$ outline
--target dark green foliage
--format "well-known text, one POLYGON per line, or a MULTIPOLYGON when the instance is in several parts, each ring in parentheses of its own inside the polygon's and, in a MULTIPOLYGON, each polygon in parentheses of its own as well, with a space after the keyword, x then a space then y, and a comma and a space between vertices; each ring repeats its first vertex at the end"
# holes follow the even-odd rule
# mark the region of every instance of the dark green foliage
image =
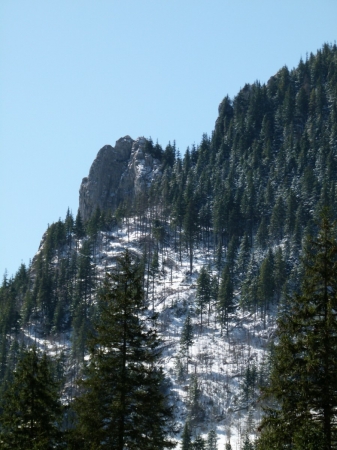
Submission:
POLYGON ((205 413, 203 407, 201 403, 201 392, 200 385, 198 379, 196 375, 192 375, 190 380, 190 384, 188 394, 188 403, 187 401, 188 409, 188 416, 190 425, 192 426, 198 423, 204 419, 205 413))
POLYGON ((234 269, 234 265, 236 258, 237 251, 238 245, 238 241, 236 236, 233 236, 230 241, 228 245, 226 259, 227 264, 231 272, 233 273, 234 269))
POLYGON ((273 271, 274 269, 274 257, 272 252, 270 248, 267 254, 260 267, 258 279, 258 295, 260 303, 262 315, 265 318, 271 302, 273 301, 275 288, 274 283, 273 271))
POLYGON ((215 430, 213 429, 209 431, 207 438, 207 447, 206 445, 207 450, 217 450, 217 434, 215 430))
POLYGON ((145 147, 145 152, 149 153, 152 157, 157 159, 160 160, 161 160, 163 156, 163 152, 162 148, 158 143, 158 141, 154 146, 152 141, 151 136, 150 138, 146 140, 145 147))
POLYGON ((201 317, 201 330, 203 325, 202 318, 203 312, 206 310, 207 306, 210 308, 211 294, 211 278, 206 268, 202 266, 199 276, 197 280, 197 292, 196 294, 198 310, 199 310, 201 317))
POLYGON ((278 247, 275 253, 273 267, 274 271, 273 278, 274 291, 276 295, 278 301, 280 300, 283 289, 284 284, 287 278, 287 268, 282 249, 281 247, 278 247))
POLYGON ((99 304, 100 310, 94 333, 89 343, 90 362, 80 383, 81 395, 76 399, 75 406, 78 416, 77 436, 83 448, 94 449, 105 448, 122 450, 126 447, 133 449, 150 449, 174 446, 166 437, 167 428, 170 422, 171 411, 162 392, 163 380, 163 373, 156 365, 160 352, 156 331, 147 327, 145 320, 140 318, 145 311, 144 296, 142 288, 142 276, 137 265, 133 262, 129 252, 125 252, 124 256, 119 259, 116 271, 108 276, 99 304))
POLYGON ((157 248, 154 252, 152 259, 149 273, 152 277, 152 292, 153 308, 153 312, 154 310, 154 306, 155 286, 155 281, 158 276, 159 272, 159 257, 157 248))
POLYGON ((43 248, 43 252, 46 259, 49 260, 51 259, 55 251, 59 252, 62 247, 66 244, 66 240, 67 236, 66 229, 64 222, 60 219, 58 221, 49 226, 46 234, 43 248))
POLYGON ((235 308, 234 303, 234 297, 233 293, 234 289, 232 278, 228 264, 227 263, 223 270, 221 277, 219 289, 218 294, 218 301, 217 306, 219 314, 219 319, 221 326, 221 332, 224 325, 227 335, 229 331, 229 326, 230 314, 234 312, 235 308))
POLYGON ((279 408, 269 407, 262 423, 262 434, 260 448, 265 448, 266 441, 274 444, 268 448, 286 449, 288 444, 295 448, 310 448, 307 441, 318 442, 316 448, 327 450, 335 448, 336 434, 336 418, 337 396, 335 387, 337 383, 337 343, 336 339, 337 329, 337 287, 336 283, 337 251, 336 231, 325 214, 322 219, 318 238, 309 240, 303 261, 304 271, 301 293, 292 296, 278 321, 278 341, 273 353, 270 384, 265 391, 269 399, 275 399, 280 406, 279 408))
MULTIPOLYGON (((163 245, 163 241, 165 236, 165 228, 163 224, 159 219, 155 219, 153 225, 152 233, 157 242, 157 249, 159 246, 159 244, 163 245)), ((158 253, 157 256, 158 258, 158 253)))
MULTIPOLYGON (((337 155, 337 46, 325 44, 315 55, 311 54, 293 70, 284 67, 262 86, 259 82, 245 85, 233 99, 226 97, 219 106, 219 115, 212 136, 203 135, 198 146, 194 145, 181 157, 174 144, 163 147, 149 139, 145 142, 145 151, 159 160, 162 174, 135 199, 124 199, 115 212, 97 210, 85 225, 78 212, 75 221, 69 209, 64 222, 60 220, 49 226, 38 254, 29 268, 21 268, 15 279, 6 279, 0 289, 0 379, 9 379, 19 353, 18 335, 21 327, 32 327, 44 336, 72 330, 73 355, 82 362, 86 348, 87 333, 91 328, 91 319, 96 313, 94 298, 97 276, 94 265, 105 236, 99 231, 108 231, 124 222, 130 232, 134 213, 140 220, 135 231, 143 238, 149 225, 152 234, 144 247, 144 266, 147 272, 147 296, 152 282, 153 293, 162 251, 177 252, 178 261, 183 262, 183 250, 188 252, 190 267, 187 282, 194 283, 193 267, 196 249, 205 255, 210 270, 218 272, 204 288, 199 287, 198 302, 201 315, 215 300, 221 325, 228 332, 230 319, 235 312, 234 293, 242 308, 267 321, 269 313, 278 307, 280 311, 291 310, 292 306, 287 304, 286 291, 292 296, 299 289, 303 271, 297 264, 308 234, 317 235, 315 222, 323 206, 330 205, 332 217, 337 218, 337 191, 336 187, 337 155)), ((309 448, 322 437, 322 428, 306 416, 291 437, 294 448, 309 448)), ((164 256, 161 260, 164 279, 165 261, 164 256)), ((281 446, 281 440, 275 436, 276 445, 281 446)))
POLYGON ((193 327, 190 314, 188 311, 181 334, 180 340, 180 344, 183 351, 183 352, 188 354, 189 347, 193 344, 193 327))
MULTIPOLYGON (((102 229, 103 227, 102 219, 103 219, 100 208, 98 207, 97 207, 94 213, 86 223, 85 226, 86 230, 86 234, 92 239, 95 240, 97 236, 98 231, 102 229)), ((79 236, 77 232, 77 236, 79 236)))
POLYGON ((194 450, 206 450, 206 445, 205 440, 200 436, 202 435, 198 435, 193 443, 191 448, 194 450))
POLYGON ((62 435, 60 431, 61 407, 58 395, 58 384, 54 378, 50 360, 45 354, 41 355, 36 348, 32 347, 23 352, 15 370, 12 381, 8 385, 1 403, 2 413, 0 417, 0 432, 1 448, 5 449, 32 450, 62 448, 62 435))
POLYGON ((0 385, 2 380, 10 374, 14 367, 10 363, 9 355, 14 342, 16 342, 20 328, 21 315, 19 311, 27 295, 29 287, 29 277, 27 269, 25 265, 22 263, 14 278, 8 279, 5 274, 0 290, 0 385))
POLYGON ((248 408, 257 397, 257 392, 256 392, 258 385, 258 373, 256 365, 254 363, 248 365, 244 373, 243 379, 240 386, 241 390, 241 397, 242 403, 244 407, 248 408))
POLYGON ((252 254, 251 259, 247 268, 246 276, 241 286, 241 293, 240 304, 244 309, 249 308, 247 309, 256 313, 257 311, 259 300, 258 293, 258 275, 259 267, 254 254, 252 254))
POLYGON ((266 248, 268 241, 268 231, 267 222, 265 217, 262 217, 259 227, 257 231, 256 238, 256 242, 260 248, 264 250, 266 248))
POLYGON ((70 243, 69 241, 71 237, 71 234, 73 230, 74 226, 74 221, 72 213, 68 208, 66 215, 65 222, 65 228, 68 239, 68 243, 70 243))
POLYGON ((254 450, 254 445, 250 440, 248 434, 245 439, 244 444, 242 448, 242 450, 254 450))
POLYGON ((84 237, 85 233, 83 222, 80 213, 80 211, 78 210, 75 221, 74 228, 74 232, 78 240, 84 237))
POLYGON ((190 450, 192 449, 191 432, 190 425, 187 421, 184 426, 184 428, 182 436, 182 440, 181 449, 184 450, 190 450))
POLYGON ((250 244, 249 239, 247 233, 245 233, 240 244, 238 255, 237 265, 238 267, 238 272, 241 278, 243 278, 248 266, 249 261, 250 257, 250 244))
POLYGON ((192 273, 193 268, 193 264, 194 246, 198 236, 199 232, 199 211, 201 206, 197 195, 194 191, 194 178, 192 174, 190 174, 184 195, 185 211, 184 210, 183 223, 184 235, 186 246, 188 250, 190 259, 190 272, 192 273))
POLYGON ((269 230, 270 236, 273 241, 278 241, 282 240, 284 232, 285 210, 283 198, 282 196, 279 196, 272 211, 269 230))
POLYGON ((173 167, 175 161, 176 151, 175 141, 173 145, 172 145, 169 143, 162 154, 162 170, 164 170, 169 167, 173 167))
POLYGON ((91 245, 90 241, 84 241, 80 254, 77 261, 77 280, 76 287, 73 294, 73 301, 71 306, 73 333, 72 337, 73 347, 73 352, 74 356, 83 360, 85 351, 87 334, 90 328, 90 318, 92 315, 94 308, 92 294, 95 286, 94 279, 94 266, 92 262, 91 249, 91 245))

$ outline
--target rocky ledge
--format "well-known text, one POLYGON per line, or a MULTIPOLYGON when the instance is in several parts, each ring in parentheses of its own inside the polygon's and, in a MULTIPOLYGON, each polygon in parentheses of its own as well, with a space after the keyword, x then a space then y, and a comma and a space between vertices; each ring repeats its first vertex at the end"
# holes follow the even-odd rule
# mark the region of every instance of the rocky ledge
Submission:
POLYGON ((79 195, 79 210, 83 220, 88 220, 98 207, 103 210, 111 210, 113 213, 119 205, 124 201, 132 200, 138 195, 147 191, 153 181, 160 173, 160 161, 152 157, 145 149, 146 139, 143 137, 133 140, 130 136, 126 136, 116 141, 115 147, 107 145, 100 149, 90 169, 88 177, 83 178, 80 188, 79 195))

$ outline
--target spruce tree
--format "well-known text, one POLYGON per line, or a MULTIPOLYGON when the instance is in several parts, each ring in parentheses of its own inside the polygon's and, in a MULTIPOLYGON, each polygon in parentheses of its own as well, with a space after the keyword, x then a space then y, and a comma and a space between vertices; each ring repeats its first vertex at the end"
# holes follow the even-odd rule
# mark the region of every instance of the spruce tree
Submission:
POLYGON ((325 212, 322 219, 317 239, 310 239, 303 259, 304 271, 301 293, 295 294, 288 301, 287 307, 278 320, 277 342, 273 354, 270 384, 266 389, 265 394, 270 401, 276 401, 279 407, 274 407, 272 402, 261 425, 262 433, 259 444, 261 449, 312 448, 326 450, 336 449, 337 383, 337 281, 336 275, 337 265, 337 246, 336 231, 325 212))
POLYGON ((153 256, 151 263, 150 271, 152 278, 152 296, 153 312, 154 310, 154 304, 155 286, 155 280, 159 273, 159 266, 160 268, 159 261, 158 250, 156 249, 153 256))
POLYGON ((260 303, 262 316, 264 319, 264 324, 266 324, 266 315, 270 304, 273 300, 274 292, 274 280, 273 276, 274 270, 274 257, 271 249, 270 248, 267 254, 260 267, 259 275, 258 280, 258 295, 260 303))
POLYGON ((74 226, 74 232, 78 240, 84 237, 85 236, 85 232, 83 223, 81 215, 79 210, 78 210, 75 221, 74 226))
POLYGON ((204 418, 205 414, 201 400, 201 396, 202 392, 200 386, 200 384, 196 375, 192 375, 190 380, 190 384, 188 394, 188 398, 187 402, 189 422, 191 426, 201 422, 204 418))
POLYGON ((201 269, 199 276, 197 280, 197 291, 196 295, 197 299, 197 304, 201 317, 201 330, 202 328, 202 318, 203 312, 210 303, 211 297, 211 279, 207 269, 203 266, 201 269))
POLYGON ((218 293, 218 303, 217 305, 221 327, 221 335, 223 326, 225 326, 227 336, 229 332, 229 314, 235 311, 234 302, 234 288, 230 271, 229 265, 227 263, 223 270, 220 282, 220 285, 218 293))
POLYGON ((240 383, 241 395, 241 399, 244 407, 248 408, 256 396, 256 392, 258 376, 257 368, 255 364, 256 363, 248 364, 248 365, 244 373, 242 382, 240 383))
POLYGON ((80 382, 81 394, 76 400, 75 406, 78 416, 77 432, 80 445, 85 449, 140 449, 169 448, 174 446, 166 436, 171 417, 171 411, 162 392, 163 382, 163 373, 157 365, 160 354, 160 343, 155 330, 148 328, 144 316, 146 308, 142 286, 142 274, 128 251, 118 259, 117 268, 113 273, 109 274, 99 301, 99 314, 93 335, 89 343, 90 361, 84 377, 80 382))
POLYGON ((196 437, 196 438, 194 442, 193 441, 192 449, 195 450, 206 450, 206 445, 205 441, 200 434, 196 437))
POLYGON ((254 450, 254 445, 250 440, 248 434, 245 439, 244 444, 242 448, 242 450, 254 450))
POLYGON ((45 354, 40 354, 35 346, 27 349, 23 352, 15 370, 12 381, 10 381, 1 403, 2 412, 0 416, 0 447, 4 449, 33 450, 44 450, 62 448, 62 435, 60 431, 61 405, 59 398, 58 384, 55 380, 50 360, 45 354))
POLYGON ((217 450, 217 434, 215 430, 213 429, 209 431, 207 438, 207 450, 217 450))
POLYGON ((182 437, 182 439, 181 450, 191 450, 192 446, 191 439, 191 431, 189 422, 186 422, 184 426, 182 437))
POLYGON ((193 327, 190 314, 189 311, 188 311, 183 327, 180 339, 180 344, 184 354, 188 354, 189 348, 193 343, 193 327))

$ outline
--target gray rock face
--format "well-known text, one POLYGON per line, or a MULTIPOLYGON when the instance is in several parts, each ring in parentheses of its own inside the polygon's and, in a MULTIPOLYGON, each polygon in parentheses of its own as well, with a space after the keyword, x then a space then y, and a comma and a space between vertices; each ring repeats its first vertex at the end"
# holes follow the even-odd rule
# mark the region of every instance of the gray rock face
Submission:
POLYGON ((103 210, 108 209, 114 212, 120 203, 126 200, 132 200, 138 195, 146 190, 160 173, 160 162, 152 157, 150 154, 145 152, 145 138, 141 137, 134 141, 131 137, 125 136, 117 141, 114 147, 107 145, 100 150, 90 169, 88 177, 83 178, 80 188, 79 195, 79 210, 83 220, 88 220, 98 207, 103 210))

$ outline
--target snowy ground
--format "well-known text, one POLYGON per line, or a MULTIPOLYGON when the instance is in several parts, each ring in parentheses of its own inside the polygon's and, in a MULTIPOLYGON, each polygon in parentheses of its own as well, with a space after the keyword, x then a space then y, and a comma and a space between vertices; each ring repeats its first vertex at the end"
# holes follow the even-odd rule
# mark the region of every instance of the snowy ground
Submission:
MULTIPOLYGON (((204 314, 202 328, 200 322, 200 315, 196 313, 195 299, 197 278, 202 266, 208 266, 212 259, 210 253, 201 248, 195 251, 192 275, 189 271, 189 259, 185 250, 182 254, 182 262, 179 261, 179 255, 170 248, 162 248, 159 254, 159 279, 155 280, 153 292, 151 278, 149 282, 149 308, 159 313, 157 326, 163 340, 163 352, 162 365, 172 386, 172 393, 177 409, 177 421, 182 429, 186 420, 187 406, 191 377, 196 375, 201 392, 199 401, 205 415, 201 425, 193 430, 195 435, 200 433, 205 437, 210 429, 216 429, 218 437, 218 450, 224 450, 226 442, 230 442, 234 450, 239 450, 247 434, 254 438, 256 428, 261 416, 261 409, 258 402, 253 402, 248 409, 241 398, 241 385, 245 371, 249 364, 259 367, 263 361, 269 339, 275 329, 274 315, 269 316, 265 327, 260 317, 238 309, 230 324, 228 336, 221 332, 214 306, 210 314, 204 314), (190 312, 194 330, 193 344, 190 348, 188 358, 181 358, 180 335, 188 309, 190 312), (185 372, 182 376, 178 377, 177 362, 179 358, 183 364, 185 372)), ((128 230, 126 226, 115 232, 101 232, 100 241, 94 260, 99 278, 103 278, 107 270, 115 265, 115 259, 126 247, 141 256, 141 250, 139 245, 140 237, 132 224, 128 230)), ((52 355, 70 352, 70 336, 62 336, 52 340, 36 339, 34 331, 27 329, 23 331, 28 342, 33 341, 52 355)))

